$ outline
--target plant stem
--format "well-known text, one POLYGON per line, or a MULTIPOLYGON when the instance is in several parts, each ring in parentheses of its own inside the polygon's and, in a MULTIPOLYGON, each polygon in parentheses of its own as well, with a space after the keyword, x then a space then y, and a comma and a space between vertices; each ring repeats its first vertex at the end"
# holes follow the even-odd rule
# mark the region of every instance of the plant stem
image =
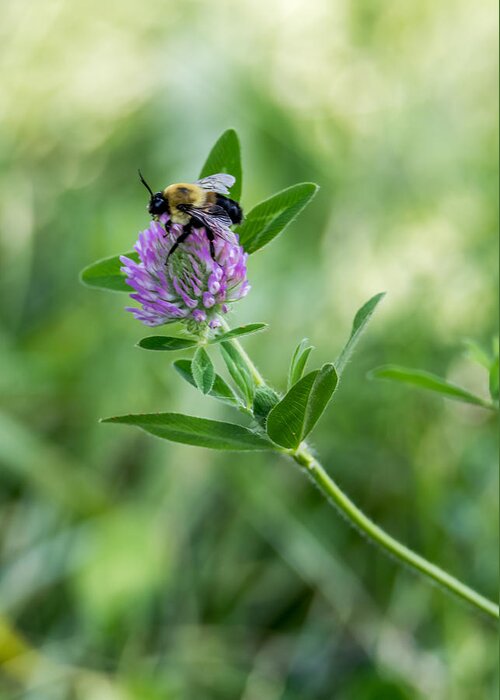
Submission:
POLYGON ((456 595, 494 618, 499 619, 499 610, 498 606, 449 574, 403 545, 383 530, 371 520, 354 504, 329 475, 321 465, 310 453, 306 447, 301 447, 292 457, 304 470, 323 494, 340 512, 350 523, 389 554, 416 571, 424 575, 456 595))
MULTIPOLYGON (((297 451, 287 453, 295 462, 300 465, 321 492, 338 510, 346 519, 352 525, 373 542, 381 547, 383 551, 411 569, 421 574, 493 618, 499 619, 499 609, 497 605, 399 542, 372 521, 352 502, 309 451, 308 447, 303 444, 297 451)), ((231 340, 258 386, 266 385, 264 379, 238 341, 231 340)))

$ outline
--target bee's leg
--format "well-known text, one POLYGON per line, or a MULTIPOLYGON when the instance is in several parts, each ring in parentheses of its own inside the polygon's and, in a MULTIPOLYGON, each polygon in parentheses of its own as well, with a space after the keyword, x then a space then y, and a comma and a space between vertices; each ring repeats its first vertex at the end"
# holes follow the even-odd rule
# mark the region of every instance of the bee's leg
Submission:
POLYGON ((215 251, 214 242, 215 238, 213 233, 211 229, 207 226, 205 226, 206 234, 209 242, 210 252, 213 261, 217 263, 215 256, 215 251))
POLYGON ((165 262, 165 266, 168 262, 169 257, 175 252, 180 243, 181 243, 188 238, 188 237, 192 232, 193 229, 192 222, 190 222, 184 227, 184 231, 180 235, 175 241, 172 247, 168 253, 165 262))
POLYGON ((163 235, 163 237, 167 237, 167 236, 170 232, 170 221, 168 221, 162 226, 164 226, 165 232, 163 235))

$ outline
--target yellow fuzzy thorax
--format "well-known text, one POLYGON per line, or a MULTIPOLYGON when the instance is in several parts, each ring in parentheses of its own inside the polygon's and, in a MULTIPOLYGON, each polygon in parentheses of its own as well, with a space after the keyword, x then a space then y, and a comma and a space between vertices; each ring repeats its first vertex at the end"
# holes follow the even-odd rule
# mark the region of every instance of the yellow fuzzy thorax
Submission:
POLYGON ((199 187, 190 183, 177 183, 168 186, 164 191, 163 194, 168 203, 172 221, 180 224, 185 225, 189 222, 190 218, 189 214, 181 211, 177 208, 179 204, 189 204, 196 207, 200 207, 204 205, 206 201, 208 192, 199 187))

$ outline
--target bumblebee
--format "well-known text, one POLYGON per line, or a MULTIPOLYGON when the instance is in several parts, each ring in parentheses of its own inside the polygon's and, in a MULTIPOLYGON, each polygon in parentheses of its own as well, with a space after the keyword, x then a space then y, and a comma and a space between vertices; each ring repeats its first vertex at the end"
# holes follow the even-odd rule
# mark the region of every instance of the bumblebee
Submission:
POLYGON ((229 174, 219 173, 201 179, 194 183, 181 183, 171 184, 162 191, 154 193, 139 171, 140 180, 150 194, 148 211, 155 219, 166 213, 170 218, 165 227, 167 234, 171 223, 183 225, 184 229, 181 235, 177 238, 168 254, 167 259, 190 234, 194 228, 205 227, 210 249, 211 256, 215 261, 215 252, 214 243, 215 237, 219 237, 235 245, 236 239, 229 227, 241 223, 243 216, 243 212, 238 202, 228 198, 229 188, 235 183, 235 178, 229 174))

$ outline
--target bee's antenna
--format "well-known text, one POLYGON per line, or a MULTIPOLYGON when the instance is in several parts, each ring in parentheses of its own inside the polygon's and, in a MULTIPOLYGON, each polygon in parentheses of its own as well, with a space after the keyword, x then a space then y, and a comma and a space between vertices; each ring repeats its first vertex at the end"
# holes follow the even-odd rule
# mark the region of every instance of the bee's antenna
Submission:
POLYGON ((138 172, 140 180, 142 183, 146 188, 153 198, 154 194, 152 190, 145 180, 139 168, 138 171, 138 172))

